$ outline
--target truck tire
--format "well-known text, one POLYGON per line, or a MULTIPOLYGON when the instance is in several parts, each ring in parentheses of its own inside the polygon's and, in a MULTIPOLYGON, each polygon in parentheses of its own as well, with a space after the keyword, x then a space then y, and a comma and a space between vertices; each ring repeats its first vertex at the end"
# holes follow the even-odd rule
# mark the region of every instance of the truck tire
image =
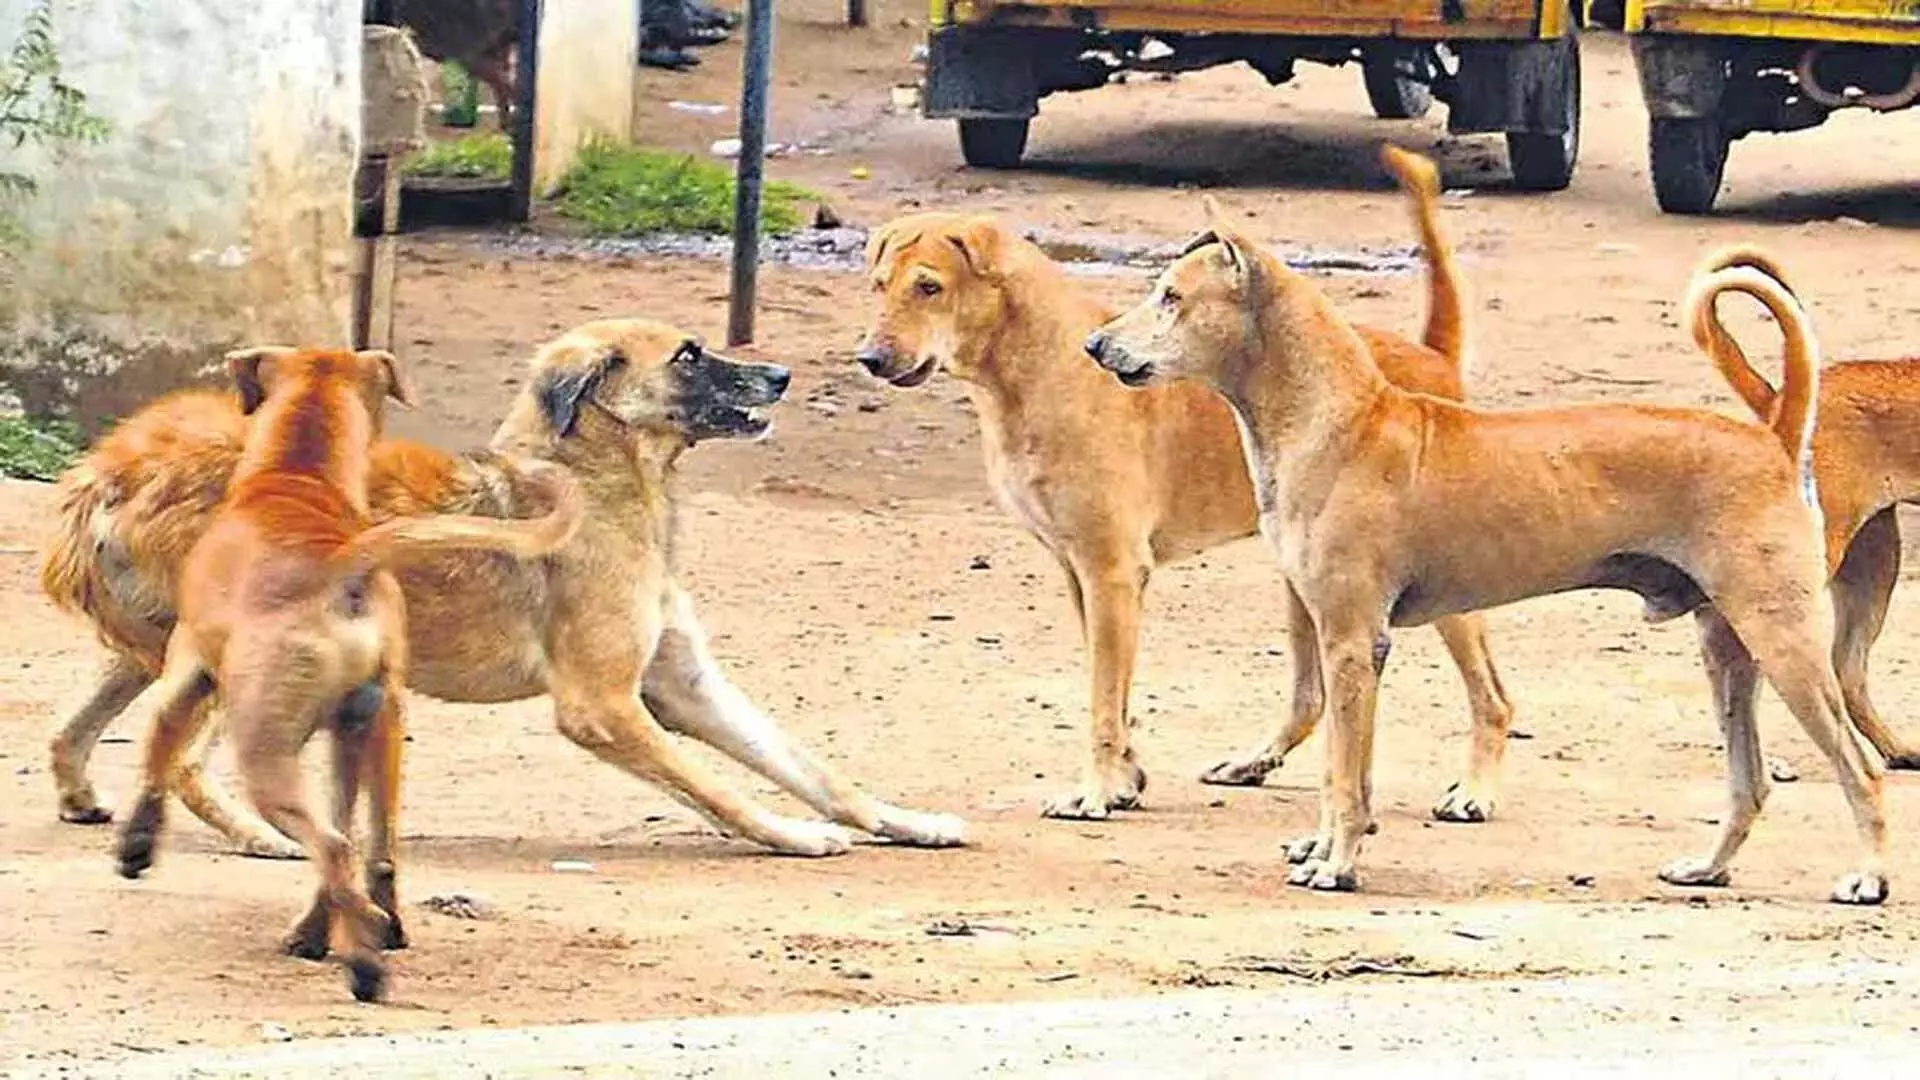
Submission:
POLYGON ((1416 119, 1425 115, 1433 103, 1433 94, 1429 85, 1405 75, 1393 56, 1369 54, 1362 61, 1363 80, 1368 98, 1376 117, 1383 119, 1416 119))
POLYGON ((1030 120, 1026 118, 974 117, 957 120, 963 159, 970 167, 992 169, 1012 169, 1020 164, 1027 142, 1030 120))
POLYGON ((1699 215, 1711 211, 1721 184, 1730 141, 1724 127, 1717 118, 1691 118, 1653 118, 1650 123, 1649 142, 1650 170, 1657 203, 1665 213, 1699 215))
POLYGON ((1565 51, 1566 62, 1558 66, 1562 77, 1552 91, 1562 105, 1565 128, 1561 135, 1532 132, 1509 132, 1506 136, 1510 167, 1516 188, 1529 191, 1560 191, 1570 184, 1578 160, 1581 111, 1581 76, 1579 39, 1576 33, 1570 31, 1555 45, 1565 51))

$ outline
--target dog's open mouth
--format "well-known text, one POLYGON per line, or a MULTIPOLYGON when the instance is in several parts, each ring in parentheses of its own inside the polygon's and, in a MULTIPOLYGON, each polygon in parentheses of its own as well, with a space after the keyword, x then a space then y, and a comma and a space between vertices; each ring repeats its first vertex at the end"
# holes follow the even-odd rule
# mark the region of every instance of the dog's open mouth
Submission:
POLYGON ((1123 385, 1134 388, 1146 387, 1153 379, 1155 369, 1151 363, 1130 371, 1116 371, 1115 375, 1123 385))
POLYGON ((891 385, 898 388, 909 389, 920 386, 932 376, 937 367, 937 360, 929 358, 916 367, 893 377, 888 380, 891 385))
POLYGON ((695 438, 756 439, 766 434, 771 425, 771 406, 754 406, 742 407, 718 403, 714 403, 699 411, 689 426, 690 432, 695 438))

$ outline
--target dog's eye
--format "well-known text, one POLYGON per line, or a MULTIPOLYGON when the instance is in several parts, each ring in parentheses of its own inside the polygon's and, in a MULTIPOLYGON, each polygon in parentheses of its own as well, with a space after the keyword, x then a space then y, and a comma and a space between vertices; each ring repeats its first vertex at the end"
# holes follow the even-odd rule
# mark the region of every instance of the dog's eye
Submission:
POLYGON ((930 279, 920 279, 916 285, 917 290, 922 296, 931 297, 939 295, 942 291, 942 286, 937 282, 930 279))

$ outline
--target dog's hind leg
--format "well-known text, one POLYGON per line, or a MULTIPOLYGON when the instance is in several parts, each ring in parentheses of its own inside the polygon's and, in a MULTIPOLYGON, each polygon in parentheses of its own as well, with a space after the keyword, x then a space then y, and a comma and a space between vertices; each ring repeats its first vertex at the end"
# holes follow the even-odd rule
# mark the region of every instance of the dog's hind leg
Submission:
POLYGON ((1880 635, 1901 566, 1901 542, 1895 508, 1889 506, 1870 518, 1854 535, 1830 587, 1837 617, 1834 662, 1851 722, 1870 741, 1890 769, 1920 769, 1920 750, 1886 725, 1869 697, 1868 674, 1870 651, 1880 635))
POLYGON ((1069 570, 1084 613, 1083 630, 1091 660, 1091 758, 1079 787, 1046 803, 1043 817, 1104 820, 1113 812, 1136 807, 1148 781, 1130 744, 1129 697, 1138 648, 1144 593, 1150 571, 1148 562, 1132 555, 1097 555, 1071 558, 1069 570))
POLYGON ((1722 599, 1719 609, 1753 656, 1763 674, 1835 770, 1839 784, 1850 805, 1863 851, 1858 869, 1842 877, 1831 896, 1837 903, 1878 905, 1888 894, 1886 867, 1887 834, 1881 765, 1864 753, 1846 719, 1844 699, 1831 666, 1831 638, 1825 591, 1796 603, 1786 598, 1790 584, 1779 582, 1763 593, 1764 604, 1754 603, 1749 610, 1735 610, 1722 599))
POLYGON ((642 680, 642 702, 666 729, 709 744, 772 781, 826 817, 842 825, 910 846, 947 847, 965 843, 965 823, 956 817, 907 810, 881 802, 839 776, 791 741, 781 728, 726 678, 711 654, 690 597, 676 589, 671 618, 642 680))
POLYGON ((1224 786, 1260 786, 1270 772, 1281 767, 1286 757, 1315 730, 1325 707, 1325 692, 1320 668, 1318 641, 1310 616, 1290 584, 1286 588, 1289 624, 1289 648, 1293 677, 1290 711, 1286 719, 1274 724, 1267 740, 1256 750, 1213 766, 1201 778, 1203 783, 1224 786))
POLYGON ((105 728, 153 683, 154 678, 137 659, 126 653, 116 652, 106 661, 93 691, 51 743, 51 770, 56 784, 60 820, 77 824, 105 824, 113 818, 95 790, 88 775, 91 756, 105 728))
POLYGON ((160 701, 143 750, 142 786, 132 813, 122 830, 117 851, 118 870, 123 877, 136 878, 152 865, 159 834, 164 824, 165 802, 183 750, 192 743, 208 712, 202 707, 215 691, 214 681, 196 650, 177 633, 169 645, 167 664, 161 678, 160 701))
POLYGON ((361 774, 369 789, 370 829, 366 866, 368 891, 372 900, 388 917, 383 947, 390 950, 407 948, 408 941, 401 918, 397 896, 397 858, 398 818, 405 734, 405 709, 400 682, 388 677, 384 685, 385 701, 367 736, 361 774))
POLYGON ((1658 872, 1660 879, 1674 885, 1723 886, 1729 882, 1729 864, 1746 839, 1770 792, 1763 770, 1755 713, 1758 672, 1751 655, 1724 619, 1709 606, 1696 613, 1703 661, 1711 684, 1716 717, 1726 743, 1730 804, 1713 852, 1703 859, 1690 857, 1677 860, 1658 872))
MULTIPOLYGON (((300 861, 306 857, 305 848, 276 831, 209 774, 205 764, 220 740, 220 728, 203 716, 195 723, 205 734, 190 752, 183 755, 172 782, 172 789, 194 816, 227 839, 237 853, 247 857, 300 861)), ((204 714, 213 709, 215 702, 210 699, 197 706, 204 714)))
POLYGON ((1493 816, 1500 783, 1500 773, 1514 711, 1487 648, 1484 616, 1471 614, 1438 619, 1434 623, 1459 671, 1469 697, 1472 716, 1472 741, 1467 778, 1450 786, 1431 812, 1437 820, 1465 823, 1482 823, 1493 816))

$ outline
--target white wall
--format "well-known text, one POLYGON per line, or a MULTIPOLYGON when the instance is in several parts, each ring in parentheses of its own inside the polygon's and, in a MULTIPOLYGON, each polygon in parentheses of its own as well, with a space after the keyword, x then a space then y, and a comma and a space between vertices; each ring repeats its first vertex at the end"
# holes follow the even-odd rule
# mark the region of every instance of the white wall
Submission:
MULTIPOLYGON (((56 0, 57 32, 67 78, 88 93, 92 110, 114 126, 105 143, 66 150, 59 158, 8 151, 42 187, 26 214, 31 246, 21 255, 13 286, 0 295, 0 392, 11 391, 32 408, 71 407, 84 421, 129 410, 157 391, 178 384, 223 349, 241 343, 346 344, 350 309, 352 182, 357 156, 361 53, 361 0, 56 0)), ((27 0, 0 0, 0 43, 11 44, 30 5, 27 0)))
POLYGON ((540 194, 550 194, 572 162, 584 141, 600 134, 629 142, 633 127, 638 0, 545 0, 542 10, 535 135, 535 187, 540 194))

